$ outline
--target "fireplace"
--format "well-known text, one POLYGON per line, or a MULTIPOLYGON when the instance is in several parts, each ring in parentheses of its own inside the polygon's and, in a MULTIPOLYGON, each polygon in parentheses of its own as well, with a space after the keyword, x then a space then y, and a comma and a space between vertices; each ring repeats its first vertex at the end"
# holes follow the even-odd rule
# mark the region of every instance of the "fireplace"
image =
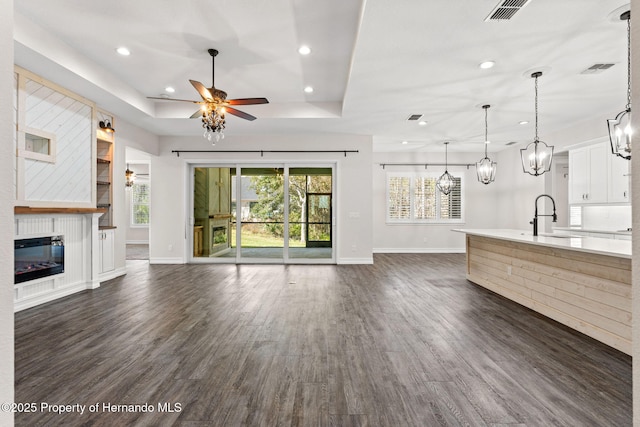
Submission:
POLYGON ((210 237, 211 235, 210 246, 210 255, 214 255, 222 251, 229 249, 229 241, 228 220, 215 220, 211 222, 211 230, 210 237))
POLYGON ((15 270, 14 283, 16 284, 61 273, 64 273, 64 240, 63 236, 53 236, 49 237, 45 237, 15 240, 14 249, 14 272, 15 270))

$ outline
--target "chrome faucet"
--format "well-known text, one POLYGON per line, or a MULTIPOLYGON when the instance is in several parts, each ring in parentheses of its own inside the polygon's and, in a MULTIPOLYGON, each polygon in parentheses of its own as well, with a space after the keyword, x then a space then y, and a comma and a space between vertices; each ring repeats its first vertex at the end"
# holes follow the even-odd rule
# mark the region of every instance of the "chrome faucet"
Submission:
POLYGON ((533 225, 533 236, 538 236, 538 216, 551 216, 553 222, 557 222, 557 218, 555 202, 551 195, 543 194, 538 196, 535 200, 535 208, 534 219, 529 223, 533 225), (538 200, 543 197, 548 197, 552 201, 553 205, 553 215, 538 215, 538 208, 537 206, 538 200))

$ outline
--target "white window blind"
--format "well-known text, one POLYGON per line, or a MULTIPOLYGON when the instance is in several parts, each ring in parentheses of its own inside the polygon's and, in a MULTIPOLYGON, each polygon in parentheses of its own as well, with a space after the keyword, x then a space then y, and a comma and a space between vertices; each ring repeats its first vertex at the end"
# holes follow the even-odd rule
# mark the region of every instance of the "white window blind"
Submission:
POLYGON ((406 220, 410 219, 410 179, 407 177, 398 177, 394 176, 388 178, 388 188, 389 188, 387 201, 388 211, 388 215, 390 219, 401 220, 406 220))
POLYGON ((438 175, 430 174, 419 174, 387 173, 387 223, 430 223, 463 222, 463 181, 461 177, 456 177, 455 180, 457 185, 449 195, 442 194, 436 187, 438 175))
POLYGON ((131 226, 145 226, 149 224, 149 212, 150 190, 150 186, 148 182, 135 182, 131 188, 131 226))

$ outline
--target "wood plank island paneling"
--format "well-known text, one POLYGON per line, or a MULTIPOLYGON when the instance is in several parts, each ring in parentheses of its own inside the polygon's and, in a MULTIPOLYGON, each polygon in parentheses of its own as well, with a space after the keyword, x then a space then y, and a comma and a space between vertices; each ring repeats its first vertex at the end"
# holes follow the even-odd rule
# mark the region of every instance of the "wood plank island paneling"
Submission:
POLYGON ((552 248, 524 243, 467 234, 466 240, 467 254, 467 279, 475 283, 581 332, 627 354, 631 354, 631 260, 626 258, 581 252, 566 249, 552 248))

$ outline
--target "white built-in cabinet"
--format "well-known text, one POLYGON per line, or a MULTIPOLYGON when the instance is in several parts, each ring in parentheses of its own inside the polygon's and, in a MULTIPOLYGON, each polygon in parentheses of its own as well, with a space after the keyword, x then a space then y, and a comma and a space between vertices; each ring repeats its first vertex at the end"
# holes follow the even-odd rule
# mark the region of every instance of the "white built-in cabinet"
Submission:
POLYGON ((115 233, 115 229, 102 229, 98 232, 100 260, 99 261, 99 274, 109 273, 115 269, 115 244, 114 246, 115 233))
POLYGON ((569 204, 597 204, 629 202, 629 162, 612 154, 607 141, 598 143, 569 151, 569 204))
POLYGON ((101 280, 107 280, 115 269, 115 228, 113 224, 113 171, 114 149, 115 138, 113 133, 100 128, 99 122, 109 123, 114 127, 114 117, 109 113, 97 109, 96 152, 96 207, 106 211, 99 219, 98 239, 99 255, 99 275, 102 276, 101 280))
POLYGON ((609 162, 608 202, 613 203, 621 203, 630 202, 630 161, 618 156, 611 155, 609 162))

